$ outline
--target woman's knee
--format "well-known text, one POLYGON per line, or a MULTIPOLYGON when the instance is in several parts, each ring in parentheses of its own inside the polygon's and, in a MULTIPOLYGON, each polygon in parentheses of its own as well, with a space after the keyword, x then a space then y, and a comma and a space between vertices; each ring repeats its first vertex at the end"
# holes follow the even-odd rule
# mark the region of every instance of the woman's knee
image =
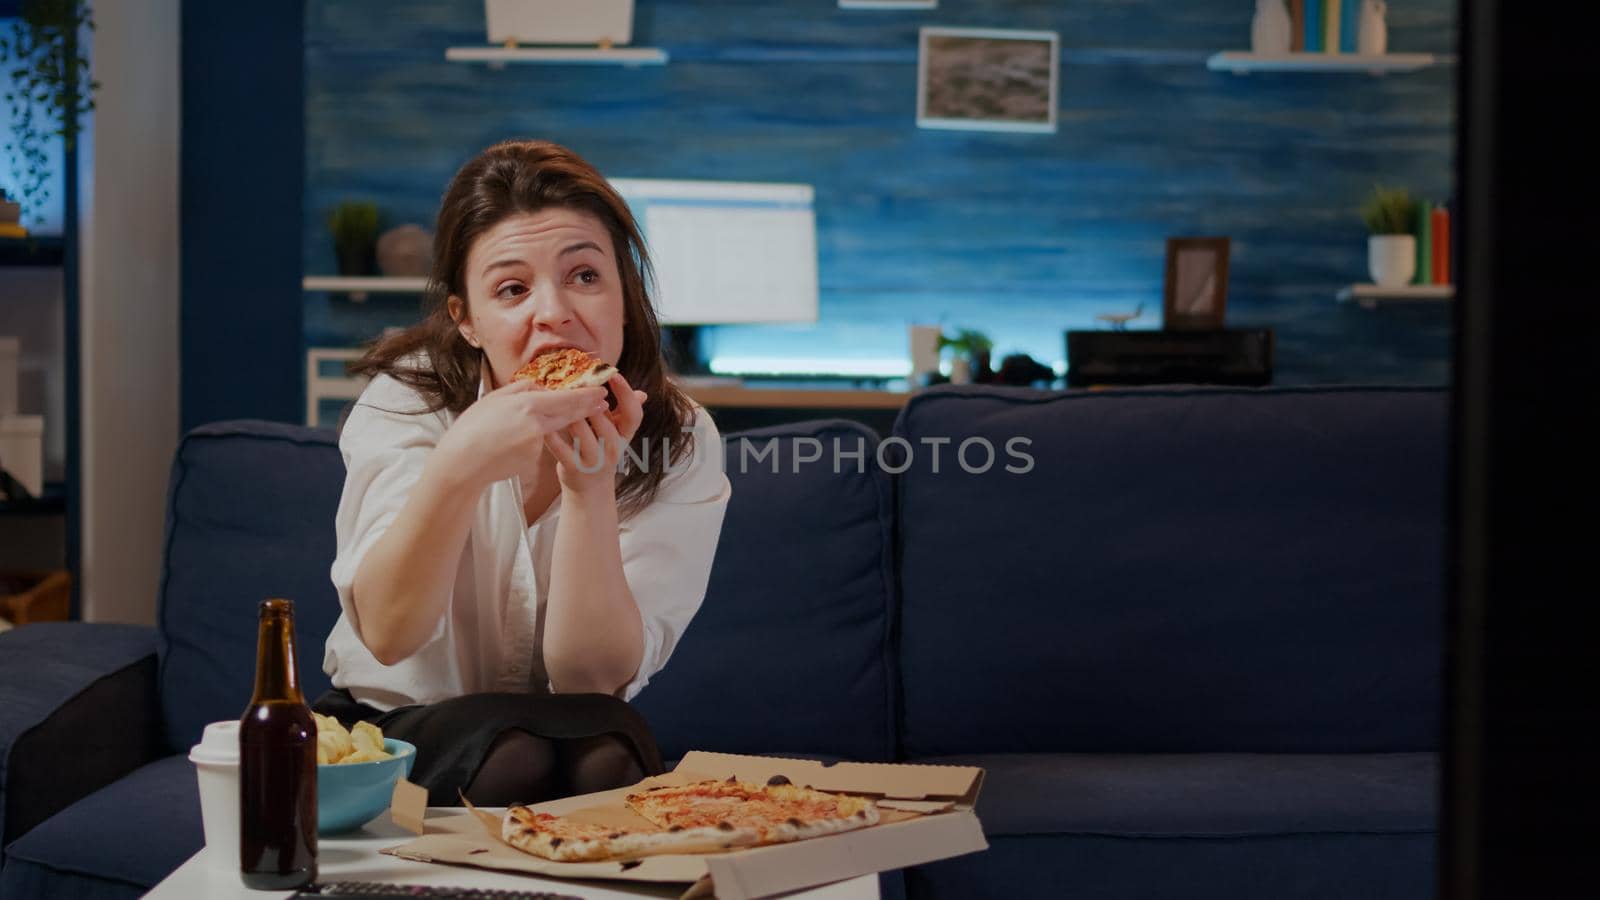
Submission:
POLYGON ((492 743, 464 791, 469 800, 476 804, 497 806, 545 800, 556 796, 560 788, 557 753, 551 741, 517 729, 508 729, 500 734, 492 743))
POLYGON ((559 752, 569 792, 574 795, 614 789, 636 783, 647 774, 630 741, 616 734, 604 734, 595 736, 564 741, 559 744, 559 752))

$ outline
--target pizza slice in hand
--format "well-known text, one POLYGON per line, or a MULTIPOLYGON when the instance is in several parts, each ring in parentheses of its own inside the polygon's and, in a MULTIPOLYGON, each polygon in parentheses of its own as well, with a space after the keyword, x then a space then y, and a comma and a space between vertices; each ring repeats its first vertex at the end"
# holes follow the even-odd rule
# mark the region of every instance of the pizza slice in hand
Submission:
POLYGON ((604 387, 617 372, 615 367, 580 349, 565 347, 545 351, 512 375, 512 381, 533 380, 546 390, 564 390, 595 386, 604 387))

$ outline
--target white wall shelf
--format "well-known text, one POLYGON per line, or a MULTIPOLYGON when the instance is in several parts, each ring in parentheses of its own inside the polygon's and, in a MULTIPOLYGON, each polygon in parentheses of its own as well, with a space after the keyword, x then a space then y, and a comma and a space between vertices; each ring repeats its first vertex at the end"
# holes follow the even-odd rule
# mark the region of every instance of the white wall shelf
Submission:
POLYGON ((1393 288, 1381 287, 1375 284, 1365 283, 1347 286, 1337 293, 1337 300, 1342 303, 1353 302, 1366 309, 1372 309, 1381 304, 1394 303, 1447 302, 1454 299, 1455 289, 1454 285, 1409 285, 1393 288))
POLYGON ((378 293, 421 293, 425 291, 427 279, 423 277, 378 277, 308 276, 303 277, 303 291, 314 291, 378 293))
POLYGON ((1257 54, 1241 51, 1228 51, 1214 54, 1207 61, 1207 67, 1214 71, 1230 72, 1240 75, 1258 72, 1355 73, 1366 73, 1377 75, 1415 71, 1449 61, 1447 58, 1424 53, 1395 53, 1380 55, 1341 54, 1300 52, 1284 54, 1257 54))
POLYGON ((365 351, 355 348, 310 347, 306 353, 306 424, 313 427, 335 427, 337 423, 322 421, 320 415, 321 404, 326 400, 352 401, 358 398, 366 386, 368 379, 348 374, 344 367, 363 357, 365 351), (337 374, 324 374, 328 363, 333 363, 337 374))
POLYGON ((422 294, 426 291, 427 279, 423 277, 380 277, 314 276, 309 275, 302 278, 302 287, 304 292, 334 292, 346 294, 351 301, 364 302, 370 294, 422 294))
POLYGON ((616 64, 632 66, 667 64, 670 55, 663 49, 643 47, 567 47, 487 46, 449 47, 446 51, 446 59, 453 62, 484 63, 497 67, 509 63, 575 64, 616 64))

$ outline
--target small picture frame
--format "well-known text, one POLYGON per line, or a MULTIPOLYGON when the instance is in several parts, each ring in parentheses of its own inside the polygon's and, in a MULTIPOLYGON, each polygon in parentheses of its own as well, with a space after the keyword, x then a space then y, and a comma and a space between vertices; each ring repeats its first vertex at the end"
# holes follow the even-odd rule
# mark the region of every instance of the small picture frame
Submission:
POLYGON ((920 128, 1049 133, 1056 132, 1059 79, 1059 34, 1052 31, 931 27, 920 28, 918 72, 917 124, 920 128))
POLYGON ((1169 330, 1216 330, 1224 327, 1229 265, 1230 239, 1226 237, 1181 237, 1167 239, 1163 323, 1163 328, 1169 330))

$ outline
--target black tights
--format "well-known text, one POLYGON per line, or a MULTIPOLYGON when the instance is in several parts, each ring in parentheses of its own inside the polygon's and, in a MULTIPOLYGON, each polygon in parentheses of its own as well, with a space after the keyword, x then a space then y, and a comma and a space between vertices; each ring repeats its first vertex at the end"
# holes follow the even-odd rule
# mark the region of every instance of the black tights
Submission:
POLYGON ((633 784, 645 776, 645 772, 625 739, 613 734, 602 734, 584 738, 555 740, 533 735, 520 729, 506 729, 495 739, 464 791, 468 801, 480 806, 508 806, 612 789, 633 784))

